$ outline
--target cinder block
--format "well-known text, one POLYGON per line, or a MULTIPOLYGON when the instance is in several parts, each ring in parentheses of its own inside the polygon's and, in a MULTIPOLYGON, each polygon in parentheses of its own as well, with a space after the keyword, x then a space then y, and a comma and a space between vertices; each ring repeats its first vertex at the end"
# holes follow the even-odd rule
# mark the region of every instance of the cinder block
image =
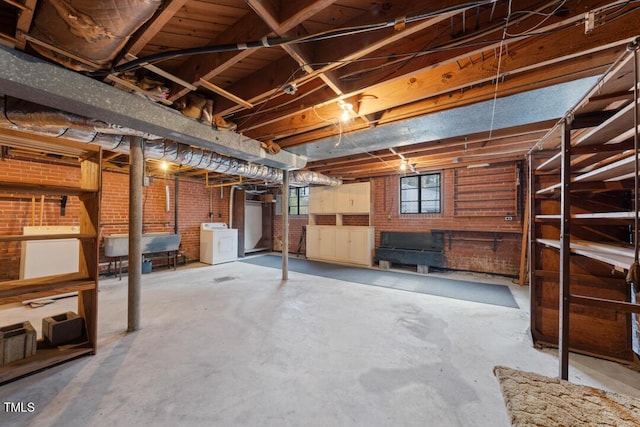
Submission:
POLYGON ((43 337, 47 344, 52 346, 56 346, 65 344, 82 339, 84 336, 84 319, 74 312, 68 312, 42 319, 42 325, 43 337))
POLYGON ((417 272, 421 274, 428 274, 429 272, 429 266, 427 265, 417 265, 417 272))
POLYGON ((381 260, 379 262, 379 268, 382 269, 386 270, 390 269, 390 265, 391 263, 389 261, 381 260))
POLYGON ((30 322, 27 321, 16 324, 0 327, 0 367, 17 360, 23 359, 35 355, 37 344, 37 334, 30 322))

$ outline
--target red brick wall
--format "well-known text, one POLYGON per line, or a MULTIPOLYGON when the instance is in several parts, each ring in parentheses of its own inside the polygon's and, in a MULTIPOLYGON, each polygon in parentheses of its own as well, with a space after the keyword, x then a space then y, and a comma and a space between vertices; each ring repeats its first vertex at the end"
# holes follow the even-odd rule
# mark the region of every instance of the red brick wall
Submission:
MULTIPOLYGON (((181 250, 190 262, 199 260, 199 231, 201 222, 228 222, 229 208, 229 187, 210 189, 206 188, 203 179, 180 177, 178 184, 179 205, 178 214, 178 232, 182 235, 181 250)), ((143 232, 174 232, 176 182, 173 176, 160 176, 154 178, 148 187, 143 188, 143 232), (168 213, 166 209, 166 185, 170 191, 170 204, 168 213)), ((129 175, 126 173, 103 171, 100 238, 108 235, 128 233, 129 175)), ((78 167, 72 164, 66 165, 11 159, 0 160, 0 180, 39 182, 55 185, 76 186, 80 175, 78 167)), ((31 196, 35 197, 35 225, 40 225, 40 194, 25 192, 0 192, 0 235, 20 235, 24 226, 32 225, 33 210, 31 196)), ((43 207, 42 225, 54 226, 61 225, 78 225, 79 204, 77 197, 68 197, 65 216, 60 216, 60 196, 46 196, 43 207)), ((0 280, 18 279, 19 274, 21 242, 0 242, 0 280)), ((104 257, 102 247, 100 262, 105 263, 110 260, 104 257)))
MULTIPOLYGON (((400 188, 400 175, 371 178, 373 212, 371 218, 359 215, 343 215, 343 225, 371 225, 375 227, 375 244, 379 247, 381 231, 427 232, 434 230, 453 230, 449 245, 449 233, 445 233, 445 251, 446 267, 451 269, 512 275, 518 275, 521 246, 522 218, 521 214, 523 197, 522 190, 526 184, 517 171, 518 164, 510 163, 479 169, 449 169, 441 171, 442 210, 440 214, 400 214, 399 202, 400 188), (479 209, 460 209, 471 204, 479 209), (494 231, 505 232, 497 234, 494 252, 494 231), (506 216, 512 217, 512 221, 505 221, 506 216), (520 186, 515 185, 520 180, 520 186)), ((290 221, 289 251, 294 253, 297 248, 301 227, 307 223, 307 217, 291 216, 290 221)), ((275 250, 281 250, 282 228, 281 216, 276 216, 274 222, 274 232, 276 236, 275 250)), ((335 216, 316 216, 317 225, 335 225, 335 216)))
MULTIPOLYGON (((42 194, 34 191, 0 191, 0 235, 22 235, 24 226, 79 226, 79 202, 77 197, 69 196, 66 205, 65 216, 61 216, 61 195, 46 195, 42 204, 42 194)), ((0 180, 4 180, 16 182, 41 182, 52 185, 61 185, 76 186, 80 176, 80 171, 78 167, 58 167, 45 162, 37 163, 11 159, 0 160, 0 180)), ((0 280, 19 279, 20 255, 22 243, 18 241, 0 242, 0 280)))
POLYGON ((400 214, 399 201, 400 192, 399 187, 400 175, 375 178, 371 179, 374 210, 372 223, 376 228, 376 247, 380 242, 380 231, 427 232, 434 230, 454 230, 449 248, 448 233, 445 233, 445 256, 447 268, 510 275, 518 275, 521 245, 522 219, 519 211, 522 204, 522 191, 515 191, 509 196, 505 196, 505 188, 515 188, 516 165, 512 163, 478 170, 458 169, 441 170, 442 209, 440 214, 400 214), (483 209, 463 214, 456 213, 455 195, 461 193, 455 185, 455 179, 470 173, 475 174, 477 178, 469 177, 465 178, 465 186, 471 182, 478 194, 476 203, 483 209), (514 178, 499 187, 487 183, 492 175, 506 174, 514 178), (505 208, 504 199, 513 198, 514 211, 505 208), (510 232, 499 234, 494 252, 493 231, 510 232), (505 216, 513 217, 511 221, 506 221, 505 216), (500 203, 496 202, 497 197, 501 199, 500 203), (482 231, 477 234, 471 231, 482 231))
MULTIPOLYGON (((187 257, 187 261, 199 261, 200 224, 204 222, 228 222, 229 202, 229 187, 220 188, 206 188, 203 179, 180 177, 178 181, 178 231, 181 235, 181 251, 187 257)), ((175 206, 176 184, 175 177, 169 176, 154 177, 149 186, 143 188, 143 232, 166 232, 173 233, 175 228, 175 206), (169 211, 166 210, 166 186, 169 186, 169 211)), ((109 172, 103 172, 102 210, 101 217, 102 235, 123 234, 128 233, 128 174, 109 172)), ((103 257, 101 261, 106 262, 109 260, 103 257)))
MULTIPOLYGON (((401 215, 399 211, 399 175, 371 179, 373 207, 373 216, 343 215, 344 225, 368 225, 369 221, 376 229, 376 245, 379 245, 380 231, 481 230, 485 233, 453 233, 450 247, 445 237, 445 254, 448 268, 513 275, 518 274, 521 242, 519 233, 522 227, 520 212, 514 212, 512 221, 504 221, 504 207, 494 211, 496 194, 504 192, 504 188, 486 185, 483 176, 508 173, 515 170, 514 163, 477 171, 463 169, 442 171, 442 213, 401 215), (481 194, 486 206, 481 216, 463 216, 455 212, 454 199, 456 195, 455 180, 463 176, 466 186, 481 194), (501 234, 494 251, 492 231, 510 231, 510 234, 501 234)), ((201 179, 180 177, 178 185, 179 203, 179 231, 182 235, 182 251, 191 262, 199 259, 199 227, 202 222, 229 222, 229 187, 207 189, 201 179)), ((143 190, 144 232, 174 232, 175 178, 171 176, 158 176, 143 190), (170 191, 170 210, 165 212, 165 188, 168 184, 170 191)), ((104 171, 101 216, 101 236, 128 233, 128 174, 104 171)), ((40 162, 6 159, 0 162, 0 179, 36 181, 52 184, 76 185, 80 170, 73 165, 63 166, 40 162)), ((32 193, 16 194, 0 193, 0 235, 22 234, 22 227, 32 224, 32 193)), ((50 196, 45 199, 43 211, 43 225, 78 225, 77 218, 79 205, 76 197, 69 197, 65 217, 60 216, 60 199, 50 196)), ((0 280, 18 278, 20 256, 20 242, 0 243, 0 280)), ((292 253, 296 252, 302 228, 308 221, 307 216, 290 216, 289 248, 292 253)), ((274 250, 282 250, 282 216, 274 216, 274 250)), ((39 225, 40 211, 40 194, 33 194, 35 198, 35 224, 39 225)), ((319 217, 319 223, 334 224, 335 218, 331 217, 319 217)), ((504 187, 514 186, 516 182, 508 182, 504 187)), ((103 256, 100 262, 108 262, 103 256)))

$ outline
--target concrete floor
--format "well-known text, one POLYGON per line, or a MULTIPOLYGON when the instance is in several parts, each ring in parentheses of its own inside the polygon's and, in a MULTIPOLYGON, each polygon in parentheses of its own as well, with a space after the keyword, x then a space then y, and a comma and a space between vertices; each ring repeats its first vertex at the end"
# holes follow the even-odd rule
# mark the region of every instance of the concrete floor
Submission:
MULTIPOLYGON (((0 425, 49 426, 206 426, 302 426, 509 426, 498 384, 491 371, 496 364, 553 376, 558 373, 556 352, 533 349, 528 331, 528 288, 519 288, 507 279, 476 275, 455 276, 508 284, 522 309, 515 309, 350 283, 295 273, 283 284, 279 270, 241 263, 213 266, 194 265, 175 271, 161 271, 143 276, 142 330, 125 335, 127 322, 126 277, 101 280, 99 298, 99 346, 97 355, 73 361, 0 387, 0 402, 34 402, 34 413, 7 413, 0 407, 0 425)), ((614 363, 578 355, 571 355, 571 381, 640 397, 640 374, 614 363)), ((0 310, 0 325, 27 318, 39 329, 42 317, 76 309, 74 297, 37 309, 17 307, 0 310)))

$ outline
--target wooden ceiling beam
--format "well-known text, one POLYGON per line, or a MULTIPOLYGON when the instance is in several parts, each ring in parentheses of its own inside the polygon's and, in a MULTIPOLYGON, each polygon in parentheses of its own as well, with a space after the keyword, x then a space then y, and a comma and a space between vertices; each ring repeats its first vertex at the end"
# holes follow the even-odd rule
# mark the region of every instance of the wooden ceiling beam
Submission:
MULTIPOLYGON (((565 81, 570 79, 557 79, 569 71, 591 69, 601 71, 600 67, 609 65, 615 56, 620 54, 637 29, 632 22, 640 17, 633 14, 623 25, 600 32, 599 36, 593 35, 573 40, 564 33, 557 35, 543 37, 542 41, 524 46, 517 50, 510 50, 511 56, 505 56, 502 60, 501 68, 507 79, 497 85, 501 96, 565 81), (575 65, 570 68, 566 66, 575 60, 575 65), (540 77, 540 70, 544 70, 544 77, 540 77), (608 50, 607 54, 602 54, 604 50, 608 50)), ((381 111, 387 111, 379 123, 386 123, 426 113, 424 107, 416 108, 415 101, 428 102, 420 100, 443 95, 449 96, 456 91, 461 91, 473 86, 476 92, 485 93, 473 103, 494 96, 495 86, 491 81, 496 78, 497 58, 472 64, 460 71, 456 64, 445 64, 441 66, 429 68, 413 74, 405 79, 386 82, 369 88, 362 94, 359 107, 360 114, 374 114, 381 111), (406 108, 392 109, 407 103, 406 108), (442 76, 451 77, 444 80, 442 76)), ((313 117, 307 110, 295 113, 307 117, 306 129, 320 128, 325 125, 317 119, 315 125, 311 122, 313 117)), ((279 128, 283 125, 275 122, 263 129, 250 130, 246 135, 271 133, 271 127, 279 128)), ((283 121, 290 122, 292 118, 288 117, 283 121)), ((458 106, 467 104, 459 102, 458 106)))
MULTIPOLYGON (((198 87, 200 78, 209 80, 227 70, 252 54, 252 49, 243 50, 211 54, 195 55, 188 59, 180 66, 180 70, 176 75, 180 78, 198 87)), ((261 18, 252 13, 248 13, 235 24, 219 35, 216 39, 211 41, 211 45, 231 44, 259 39, 270 33, 270 29, 261 18)), ((171 94, 170 100, 175 100, 188 93, 188 89, 184 88, 171 94)), ((224 88, 246 100, 247 97, 237 93, 233 89, 224 88)))
POLYGON ((15 47, 21 50, 25 49, 27 40, 24 36, 28 34, 33 18, 37 1, 38 0, 26 0, 23 2, 25 9, 20 12, 16 26, 16 36, 17 42, 15 45, 15 47))
MULTIPOLYGON (((345 65, 348 61, 362 57, 382 47, 396 42, 405 37, 408 37, 437 23, 448 19, 450 15, 444 15, 421 22, 390 36, 377 37, 372 37, 372 43, 368 44, 354 52, 350 43, 345 43, 343 38, 334 39, 339 42, 340 46, 346 46, 349 53, 338 59, 318 69, 312 71, 308 70, 309 74, 303 77, 303 80, 307 80, 312 77, 320 76, 332 89, 336 93, 340 95, 344 94, 340 84, 337 83, 336 79, 330 72, 345 65)), ((327 6, 336 0, 312 1, 313 8, 303 15, 302 11, 298 12, 299 19, 307 19, 327 6)), ((416 7, 414 1, 410 1, 397 13, 407 12, 415 12, 416 7)), ((350 22, 346 25, 364 24, 363 18, 371 23, 371 16, 365 13, 365 16, 359 18, 354 22, 350 22)), ((449 3, 440 1, 435 9, 441 9, 448 6, 453 6, 449 3)), ((258 96, 264 99, 271 93, 273 86, 258 96)), ((236 89, 228 89, 246 99, 252 96, 241 95, 236 89)), ((224 104, 221 108, 223 114, 229 112, 225 109, 230 105, 224 104)), ((276 21, 268 16, 263 17, 267 23, 276 21)), ((250 5, 254 2, 261 3, 257 0, 247 0, 250 5)), ((466 2, 456 1, 455 4, 463 4, 466 2)), ((319 62, 315 57, 312 62, 319 62)), ((294 22, 288 22, 290 26, 294 22)), ((363 119, 366 119, 365 115, 362 115, 363 119)), ((340 47, 340 52, 344 49, 340 47)), ((274 29, 277 34, 278 30, 274 29)), ((253 96, 256 96, 255 91, 253 96)))
POLYGON ((135 56, 154 38, 173 17, 184 5, 189 0, 169 0, 163 5, 162 9, 154 19, 142 31, 137 33, 135 37, 128 45, 125 49, 122 57, 125 58, 127 54, 135 56))
MULTIPOLYGON (((474 65, 470 63, 462 68, 459 64, 461 60, 467 61, 468 52, 462 53, 445 63, 443 57, 436 54, 427 55, 419 60, 421 69, 393 82, 384 82, 365 91, 359 86, 366 86, 369 81, 358 86, 357 90, 347 92, 352 94, 361 92, 365 94, 369 105, 359 111, 360 116, 367 117, 396 106, 415 101, 420 98, 421 92, 426 97, 467 88, 472 85, 485 84, 490 83, 495 78, 497 67, 497 59, 492 49, 500 43, 496 42, 494 46, 490 46, 488 52, 494 59, 489 63, 488 55, 483 62, 479 55, 474 65), (430 59, 433 55, 437 56, 438 67, 430 59)), ((511 75, 531 69, 537 60, 551 60, 542 65, 547 65, 586 54, 616 43, 620 38, 631 37, 637 31, 633 27, 634 17, 630 16, 625 18, 623 33, 618 33, 613 25, 597 29, 598 35, 585 36, 583 27, 577 27, 569 34, 562 33, 560 37, 549 36, 538 42, 525 42, 525 46, 532 44, 532 48, 517 52, 512 49, 502 58, 504 75, 511 75), (573 51, 572 40, 579 40, 579 48, 573 51), (563 46, 564 51, 555 50, 556 42, 563 46)), ((560 22, 547 24, 546 29, 573 23, 583 17, 575 15, 560 22)), ((300 106, 291 105, 289 114, 300 114, 301 110, 300 106)), ((327 102, 327 99, 316 99, 315 103, 327 102)), ((472 51, 476 54, 482 51, 474 47, 472 51)), ((604 3, 591 1, 592 5, 604 3)), ((253 122, 259 121, 258 114, 253 122)), ((271 133, 267 131, 257 133, 271 133)))

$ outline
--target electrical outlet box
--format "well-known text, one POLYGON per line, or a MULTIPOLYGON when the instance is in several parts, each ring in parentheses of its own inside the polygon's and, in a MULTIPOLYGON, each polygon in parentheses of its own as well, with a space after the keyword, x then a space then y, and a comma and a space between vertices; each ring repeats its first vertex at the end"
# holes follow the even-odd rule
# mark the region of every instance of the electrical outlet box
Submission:
POLYGON ((512 221, 513 219, 513 217, 511 216, 505 216, 505 221, 512 221))

